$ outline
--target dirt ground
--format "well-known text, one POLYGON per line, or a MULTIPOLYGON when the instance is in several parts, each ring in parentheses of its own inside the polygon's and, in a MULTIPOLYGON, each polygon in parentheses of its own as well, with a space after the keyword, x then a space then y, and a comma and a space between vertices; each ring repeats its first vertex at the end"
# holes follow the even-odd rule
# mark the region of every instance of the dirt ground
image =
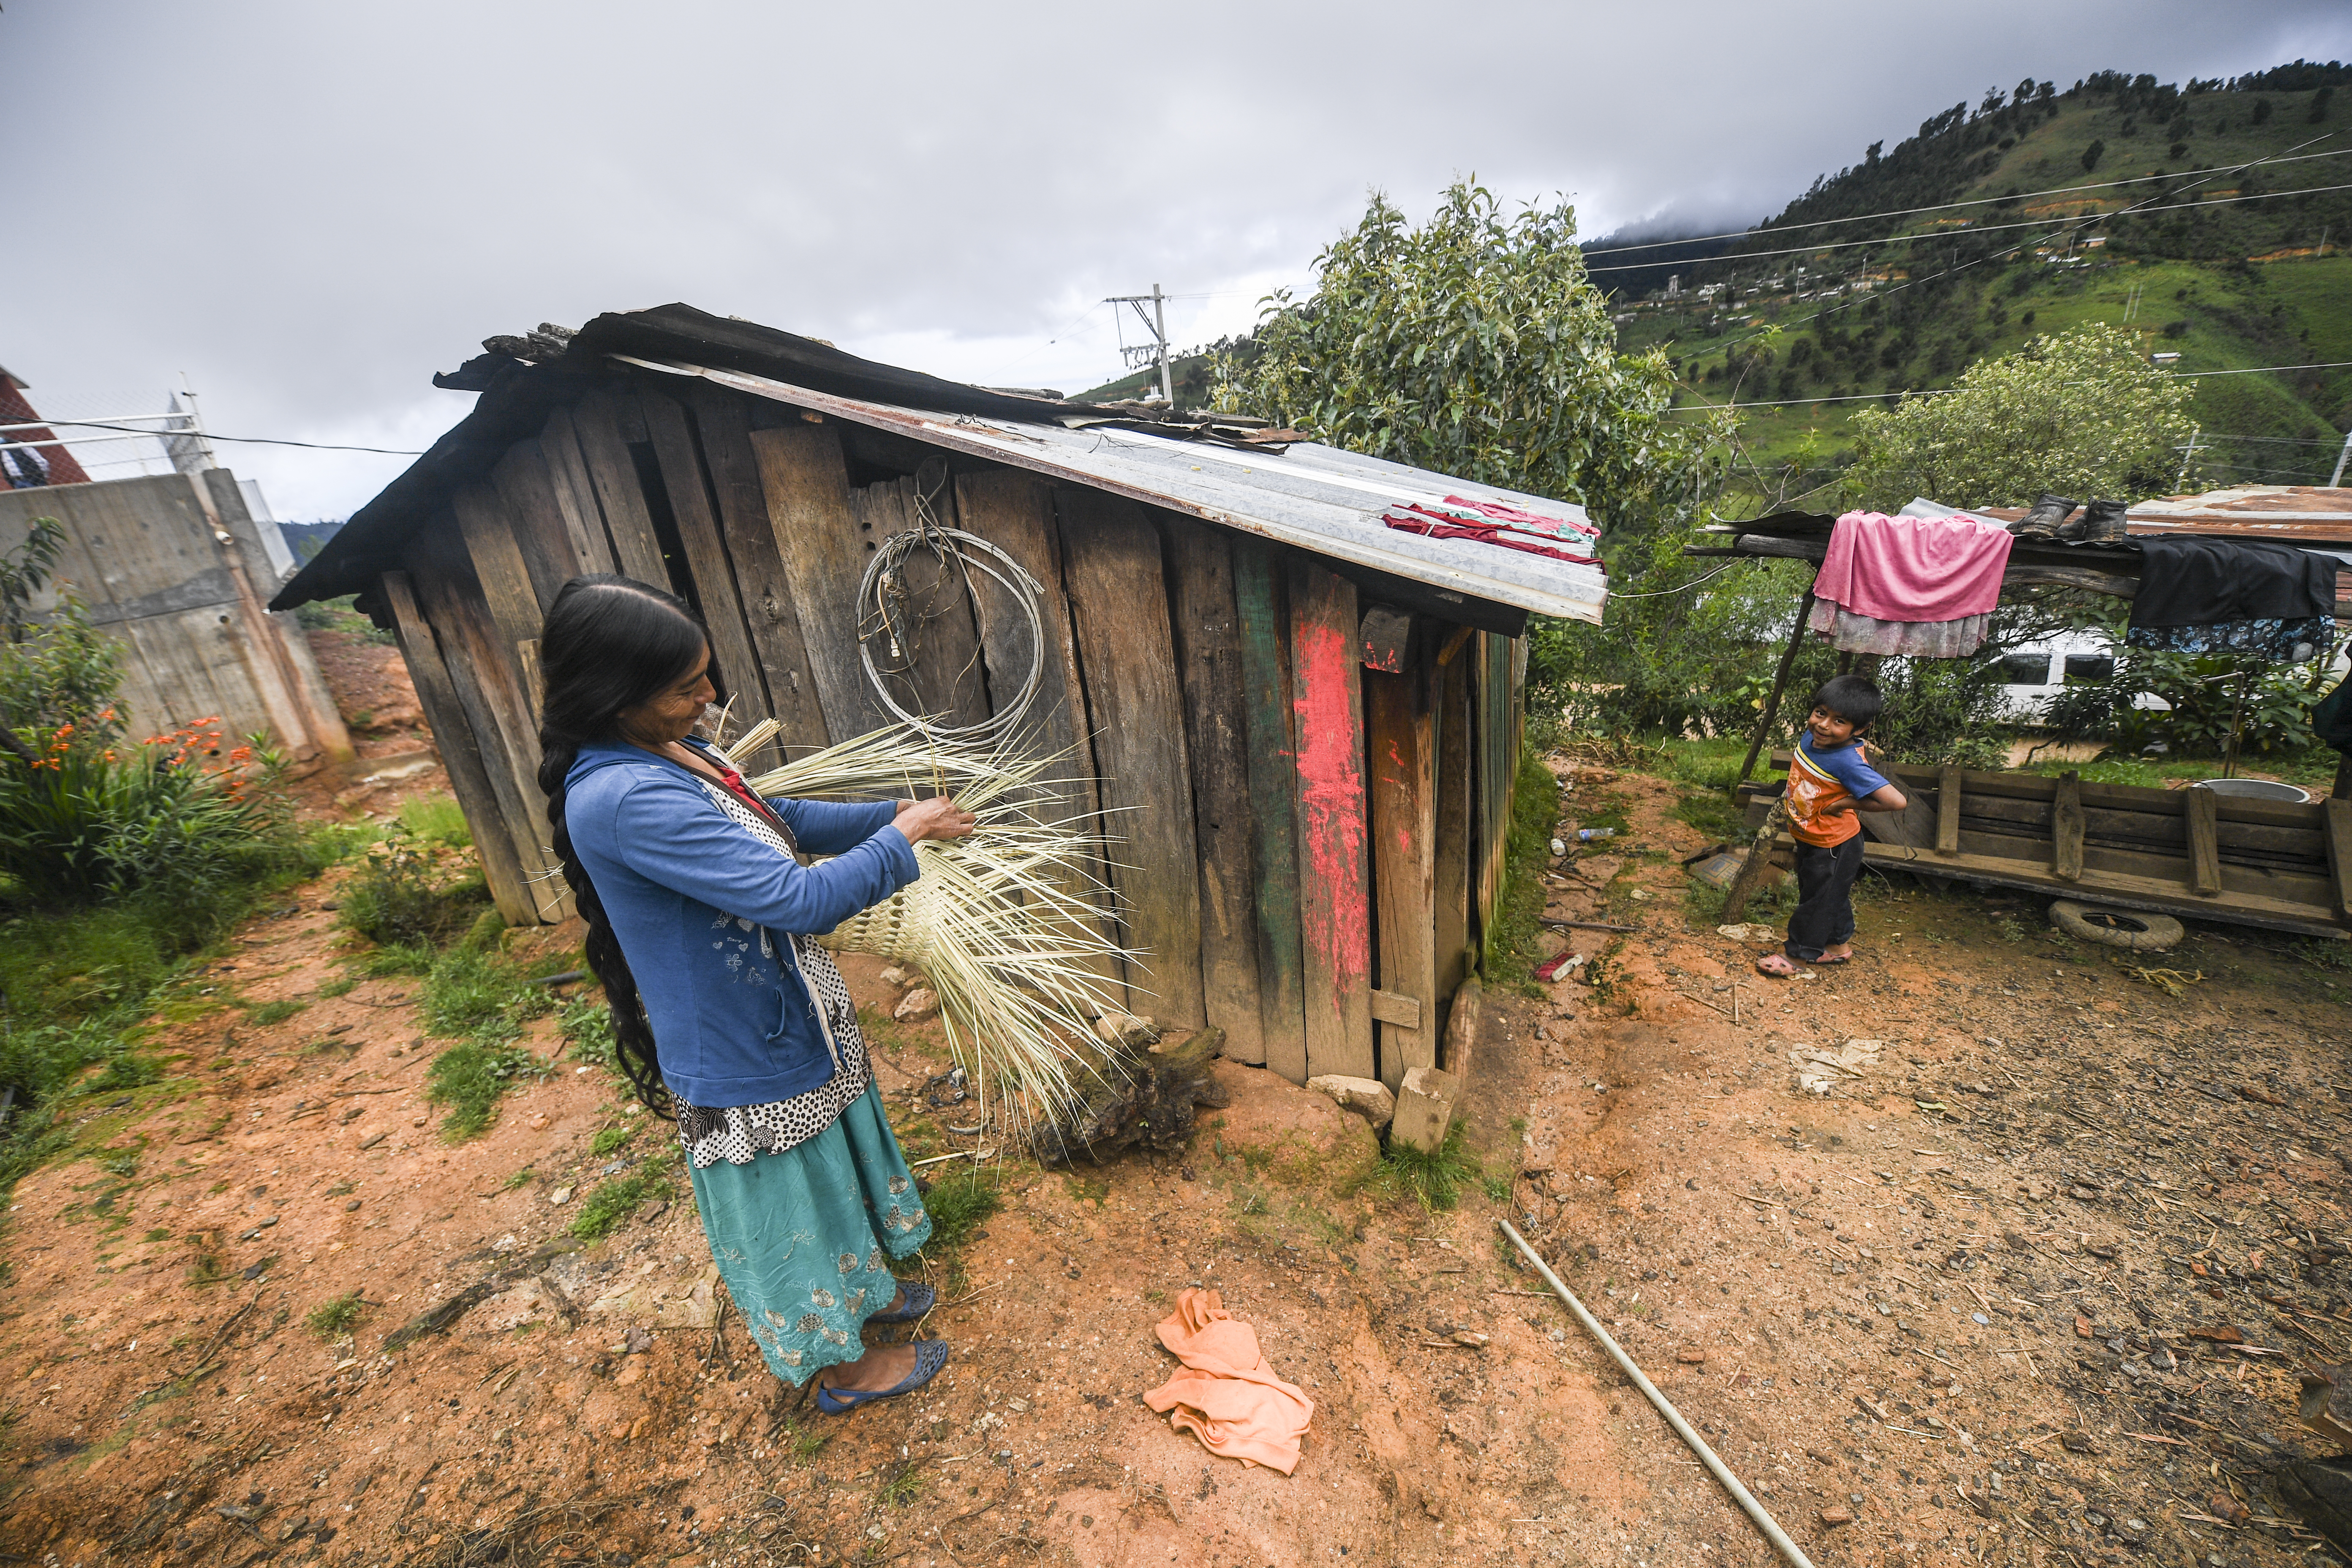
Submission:
MULTIPOLYGON (((156 1029, 172 1077, 86 1111, 78 1154, 20 1183, 0 1247, 10 1272, 0 1314, 0 1552, 41 1563, 1044 1563, 1764 1565, 1772 1552, 1654 1413, 1498 1239, 1507 1216, 1529 1237, 1818 1563, 2278 1564, 2319 1555, 2268 1479, 2284 1455, 2328 1451, 2293 1421, 2298 1363, 2352 1360, 2344 1204, 2347 970, 2320 947, 2217 929, 2160 962, 2178 992, 2048 933, 2027 901, 1877 885, 1862 902, 1857 962, 1776 984, 1690 909, 1679 858, 1704 842, 1664 780, 1563 763, 1566 823, 1606 816, 1625 831, 1556 875, 1550 914, 1638 925, 1630 937, 1574 931, 1592 961, 1541 994, 1492 994, 1464 1113, 1486 1172, 1452 1211, 1426 1211, 1380 1180, 1364 1123, 1259 1069, 1220 1064, 1232 1105, 1208 1112, 1189 1155, 1061 1172, 992 1161, 1004 1207, 934 1271, 950 1302, 924 1329, 955 1347, 947 1371, 921 1394, 829 1419, 771 1377, 722 1300, 682 1182, 592 1247, 565 1237, 583 1194, 657 1146, 658 1127, 599 1157, 595 1134, 642 1120, 543 1023, 530 1038, 551 1061, 479 1139, 449 1144, 419 1091, 429 1056, 409 979, 369 980, 337 996, 336 873, 249 925, 209 978, 246 1001, 308 1003, 271 1026, 233 1010, 156 1029), (1213 1458, 1140 1401, 1172 1368, 1151 1330, 1192 1284, 1216 1289, 1319 1407, 1295 1476, 1213 1458), (1858 1040, 1844 1068, 1803 1089, 1790 1052, 1858 1040), (349 1332, 312 1332, 307 1316, 348 1290, 366 1302, 349 1332), (404 1344, 396 1330, 457 1300, 471 1307, 404 1344)), ((922 1090, 946 1057, 935 1026, 892 1026, 876 964, 850 962, 887 1094, 914 1158, 974 1147, 922 1090)), ((562 963, 562 931, 532 937, 520 960, 562 963)))

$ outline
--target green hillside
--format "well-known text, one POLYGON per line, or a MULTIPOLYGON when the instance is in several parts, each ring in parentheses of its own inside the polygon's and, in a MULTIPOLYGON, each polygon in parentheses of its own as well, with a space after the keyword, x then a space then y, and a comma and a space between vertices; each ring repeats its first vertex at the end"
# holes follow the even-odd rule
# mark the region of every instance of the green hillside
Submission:
MULTIPOLYGON (((1617 318, 1623 348, 1666 347, 1692 404, 1741 403, 1752 487, 1791 498, 1832 477, 1850 414, 1895 392, 1946 386, 1970 363, 2042 333, 2093 321, 2129 325, 2186 374, 2352 361, 2352 69, 2300 64, 2232 81, 2171 86, 2106 72, 2063 91, 2037 83, 1938 115, 1890 153, 1874 145, 1860 165, 1822 179, 1779 216, 1681 278, 1679 296, 1625 302, 1617 318), (1871 215, 1966 201, 1982 204, 1892 218, 1871 215)), ((2352 416, 2352 368, 2198 377, 2199 478, 2204 482, 2324 482, 2352 416)))

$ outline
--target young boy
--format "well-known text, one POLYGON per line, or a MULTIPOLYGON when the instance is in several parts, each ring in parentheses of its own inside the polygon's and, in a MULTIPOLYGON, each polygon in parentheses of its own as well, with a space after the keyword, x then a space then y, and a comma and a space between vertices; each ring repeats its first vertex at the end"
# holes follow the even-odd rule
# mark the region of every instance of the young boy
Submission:
POLYGON ((1868 763, 1861 737, 1882 710, 1881 694, 1872 680, 1845 674, 1824 683, 1813 696, 1804 735, 1796 748, 1785 790, 1801 901, 1790 919, 1784 952, 1761 957, 1755 964, 1759 973, 1781 978, 1796 974, 1798 963, 1833 964, 1850 961, 1854 923, 1850 891, 1864 861, 1864 847, 1856 811, 1900 811, 1908 805, 1905 796, 1868 763))

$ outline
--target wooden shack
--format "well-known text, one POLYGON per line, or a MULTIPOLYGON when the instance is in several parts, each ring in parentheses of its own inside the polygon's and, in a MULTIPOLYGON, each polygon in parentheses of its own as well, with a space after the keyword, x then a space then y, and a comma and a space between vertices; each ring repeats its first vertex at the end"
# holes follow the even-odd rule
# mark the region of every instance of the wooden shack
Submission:
POLYGON ((294 616, 264 609, 279 579, 264 535, 233 472, 219 468, 92 482, 59 479, 61 458, 47 470, 55 484, 0 490, 0 548, 18 549, 36 519, 54 518, 65 531, 56 578, 30 605, 36 614, 47 614, 66 590, 80 597, 93 625, 120 643, 123 651, 121 695, 129 710, 131 735, 140 739, 213 719, 232 737, 268 733, 294 758, 347 762, 353 754, 347 731, 294 616))
POLYGON ((774 718, 793 750, 844 741, 883 721, 861 655, 857 590, 879 543, 929 518, 988 541, 1039 585, 1043 638, 986 583, 936 625, 902 703, 960 723, 989 715, 1041 666, 1029 743, 1075 752, 1118 850, 1109 872, 1128 943, 1150 958, 1121 980, 1133 1009, 1177 1027, 1222 1026, 1228 1054, 1299 1080, 1324 1072, 1399 1080, 1409 1067, 1439 1065, 1444 1008, 1484 941, 1499 891, 1520 725, 1528 612, 1598 619, 1603 589, 1597 569, 1468 540, 1427 539, 1382 523, 1391 504, 1465 492, 1580 521, 1577 510, 1301 441, 1262 424, 979 388, 861 360, 816 341, 673 305, 507 340, 439 383, 481 394, 473 411, 362 510, 275 600, 278 608, 348 593, 398 637, 502 912, 512 921, 567 914, 547 848, 531 698, 542 612, 574 573, 614 570, 678 592, 704 615, 735 719, 774 718))

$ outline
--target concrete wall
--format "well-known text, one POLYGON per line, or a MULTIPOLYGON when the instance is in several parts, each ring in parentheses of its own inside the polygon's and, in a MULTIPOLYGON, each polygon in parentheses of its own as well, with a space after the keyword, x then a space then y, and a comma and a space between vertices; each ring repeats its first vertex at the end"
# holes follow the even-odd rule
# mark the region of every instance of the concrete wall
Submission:
MULTIPOLYGON (((217 469, 197 476, 177 474, 0 492, 0 551, 20 547, 34 518, 55 517, 67 530, 58 574, 83 601, 94 624, 121 641, 125 650, 121 695, 131 709, 127 733, 142 739, 215 716, 233 737, 265 731, 297 758, 347 759, 352 743, 292 615, 274 616, 261 607, 277 587, 278 577, 232 473, 217 469)), ((37 611, 54 607, 59 590, 56 584, 35 604, 37 611)))

